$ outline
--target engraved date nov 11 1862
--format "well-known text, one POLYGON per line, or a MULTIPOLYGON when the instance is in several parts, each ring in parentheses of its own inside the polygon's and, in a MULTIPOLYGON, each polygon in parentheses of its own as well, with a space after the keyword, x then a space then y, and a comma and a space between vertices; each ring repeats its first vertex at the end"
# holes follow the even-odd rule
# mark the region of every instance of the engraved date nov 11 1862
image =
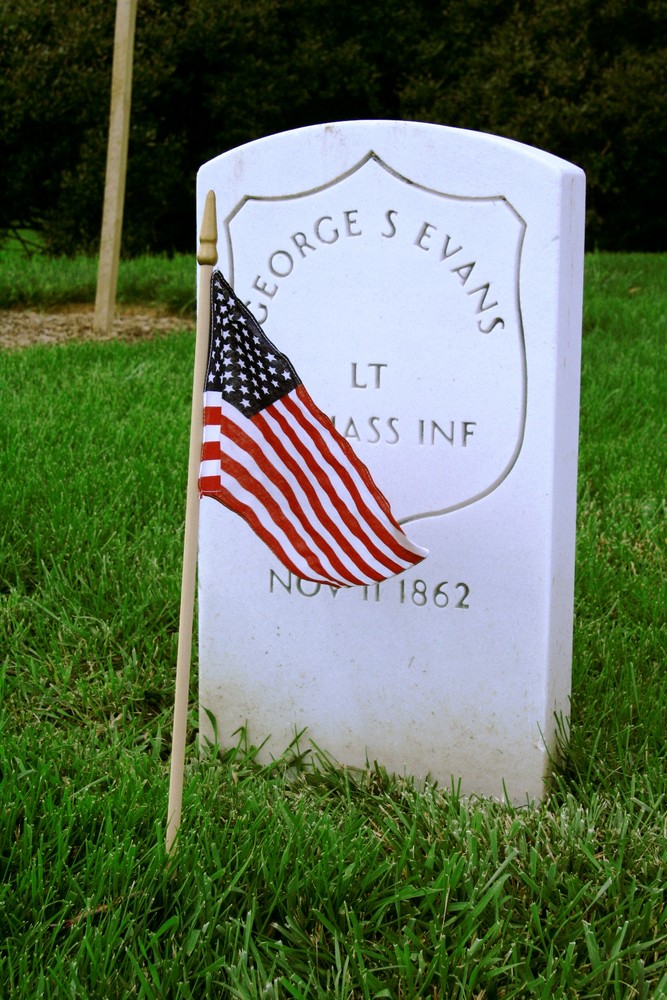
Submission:
MULTIPOLYGON (((402 578, 392 578, 380 583, 348 589, 361 593, 363 601, 378 603, 384 598, 396 600, 401 604, 419 607, 431 606, 439 609, 450 608, 458 610, 469 610, 471 588, 466 582, 458 581, 441 580, 433 584, 419 578, 402 578)), ((271 568, 269 572, 269 593, 295 594, 305 598, 312 598, 328 592, 334 600, 339 595, 339 588, 317 582, 304 580, 287 570, 278 571, 271 568)))

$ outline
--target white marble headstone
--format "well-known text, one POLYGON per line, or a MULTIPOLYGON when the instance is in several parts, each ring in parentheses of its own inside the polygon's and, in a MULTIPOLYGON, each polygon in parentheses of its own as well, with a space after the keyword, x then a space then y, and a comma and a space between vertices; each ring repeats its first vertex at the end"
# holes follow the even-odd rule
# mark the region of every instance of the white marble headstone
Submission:
MULTIPOLYGON (((556 739, 556 715, 568 716, 571 664, 585 176, 579 168, 543 152, 502 138, 427 124, 375 121, 315 126, 262 139, 219 156, 200 168, 197 188, 199 219, 208 189, 217 193, 219 267, 278 348, 289 357, 311 395, 363 459, 410 538, 430 551, 420 566, 376 586, 337 591, 290 575, 242 520, 208 497, 200 502, 199 647, 200 705, 216 717, 219 742, 229 746, 242 726, 267 757, 281 752, 299 730, 342 764, 357 767, 377 761, 390 771, 461 784, 462 791, 521 801, 541 798, 556 739)), ((212 735, 206 712, 201 711, 202 730, 212 735)))

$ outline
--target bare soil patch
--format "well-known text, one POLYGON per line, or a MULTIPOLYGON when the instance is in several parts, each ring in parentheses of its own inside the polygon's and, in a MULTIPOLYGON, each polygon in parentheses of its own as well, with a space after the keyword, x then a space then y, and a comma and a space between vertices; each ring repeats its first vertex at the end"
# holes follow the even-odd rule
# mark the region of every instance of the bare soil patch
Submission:
POLYGON ((91 304, 65 306, 47 311, 25 309, 0 310, 0 349, 16 349, 38 344, 59 344, 74 340, 126 340, 143 339, 177 330, 194 329, 194 319, 167 315, 141 307, 124 307, 118 310, 110 335, 101 335, 95 332, 93 325, 94 308, 91 304))

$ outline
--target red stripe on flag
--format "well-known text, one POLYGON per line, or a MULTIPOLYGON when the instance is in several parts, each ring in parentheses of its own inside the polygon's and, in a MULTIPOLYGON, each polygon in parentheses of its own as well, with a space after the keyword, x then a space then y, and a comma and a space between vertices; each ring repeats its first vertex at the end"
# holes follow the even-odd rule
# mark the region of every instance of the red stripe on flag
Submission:
MULTIPOLYGON (((278 467, 272 463, 260 446, 237 425, 223 415, 221 423, 221 432, 238 447, 249 454, 257 466, 271 482, 282 493, 296 522, 324 553, 340 578, 356 585, 362 585, 364 581, 355 576, 341 561, 325 537, 317 530, 300 504, 292 488, 278 467)), ((228 461, 225 457, 223 461, 224 472, 229 472, 228 461)), ((283 519, 281 514, 280 526, 284 529, 283 519)), ((335 529, 335 525, 331 522, 331 529, 335 529)))
MULTIPOLYGON (((304 575, 303 569, 297 567, 284 550, 275 536, 267 530, 257 516, 254 510, 248 505, 244 504, 230 492, 219 484, 218 488, 212 498, 217 500, 233 512, 240 515, 288 570, 294 573, 297 577, 315 582, 323 582, 321 577, 304 575)), ((325 582, 337 587, 337 582, 326 578, 325 582)))
POLYGON ((304 385, 296 387, 296 393, 303 406, 318 423, 322 427, 324 435, 329 438, 334 438, 350 464, 354 468, 389 520, 402 531, 393 516, 388 502, 373 480, 368 469, 358 456, 347 440, 335 428, 331 421, 314 402, 304 385))
POLYGON ((204 405, 204 417, 203 421, 204 425, 212 425, 219 424, 221 418, 222 412, 221 406, 204 405))
MULTIPOLYGON (((395 562, 390 555, 378 548, 373 537, 379 537, 395 555, 413 561, 411 552, 406 552, 366 504, 360 494, 344 464, 333 455, 324 437, 313 437, 313 431, 293 399, 288 396, 281 400, 286 406, 289 414, 302 430, 313 442, 318 452, 321 453, 326 463, 334 469, 352 497, 357 509, 356 514, 337 493, 329 491, 329 495, 340 515, 344 518, 351 533, 355 535, 375 558, 393 573, 398 573, 405 568, 404 564, 395 562)), ((310 470, 315 474, 318 467, 312 453, 303 447, 298 431, 293 429, 291 422, 281 414, 281 428, 300 451, 310 470)), ((352 457, 351 463, 356 468, 361 463, 350 449, 352 457)))
POLYGON ((219 476, 199 476, 199 494, 200 498, 204 496, 216 497, 217 493, 221 487, 219 476))
MULTIPOLYGON (((379 581, 387 577, 381 571, 369 565, 364 558, 327 513, 314 487, 311 479, 305 474, 305 470, 287 450, 280 439, 269 425, 263 412, 259 412, 253 419, 285 465, 298 480, 316 513, 339 546, 360 570, 372 581, 379 581)), ((269 409, 285 434, 290 440, 304 460, 321 489, 325 492, 352 534, 359 538, 370 551, 372 550, 350 511, 340 502, 329 479, 314 461, 311 455, 297 436, 293 434, 284 416, 276 409, 277 403, 269 409)), ((372 552, 382 565, 388 565, 394 574, 404 568, 388 561, 387 557, 378 552, 372 552)))
POLYGON ((220 443, 217 439, 216 441, 204 441, 202 445, 201 454, 201 461, 213 461, 221 459, 221 452, 220 443))
MULTIPOLYGON (((349 444, 335 429, 329 420, 315 404, 303 385, 299 385, 295 390, 301 402, 322 427, 324 431, 321 443, 330 461, 354 498, 357 505, 364 514, 364 519, 369 521, 373 527, 395 554, 412 562, 420 562, 424 557, 414 553, 404 547, 377 517, 365 502, 344 463, 337 459, 330 449, 325 438, 331 439, 335 434, 337 444, 341 447, 350 466, 354 468, 391 524, 404 536, 404 533, 394 518, 386 498, 374 483, 367 468, 361 461, 349 444)), ((289 395, 282 400, 302 427, 307 427, 302 414, 289 395)))
MULTIPOLYGON (((319 579, 323 579, 328 582, 334 582, 335 578, 325 570, 316 554, 312 552, 302 537, 295 529, 293 522, 284 516, 283 512, 278 503, 258 480, 252 476, 246 467, 225 455, 224 466, 224 473, 237 481, 244 490, 255 497, 265 509, 274 523, 279 527, 305 562, 312 572, 320 574, 319 579)), ((342 582, 347 586, 351 582, 358 583, 353 578, 350 582, 344 573, 342 582)))

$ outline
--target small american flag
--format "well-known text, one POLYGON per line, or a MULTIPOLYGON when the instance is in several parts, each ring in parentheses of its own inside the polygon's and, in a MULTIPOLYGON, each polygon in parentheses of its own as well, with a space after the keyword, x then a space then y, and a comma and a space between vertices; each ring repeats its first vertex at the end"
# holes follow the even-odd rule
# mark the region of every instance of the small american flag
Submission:
POLYGON ((211 284, 211 321, 208 364, 204 392, 204 430, 199 482, 200 496, 212 497, 244 518, 280 561, 298 577, 339 587, 370 584, 386 579, 420 562, 428 554, 409 540, 392 515, 386 499, 373 483, 370 473, 332 423, 313 402, 288 358, 277 350, 219 272, 214 271, 211 284))

